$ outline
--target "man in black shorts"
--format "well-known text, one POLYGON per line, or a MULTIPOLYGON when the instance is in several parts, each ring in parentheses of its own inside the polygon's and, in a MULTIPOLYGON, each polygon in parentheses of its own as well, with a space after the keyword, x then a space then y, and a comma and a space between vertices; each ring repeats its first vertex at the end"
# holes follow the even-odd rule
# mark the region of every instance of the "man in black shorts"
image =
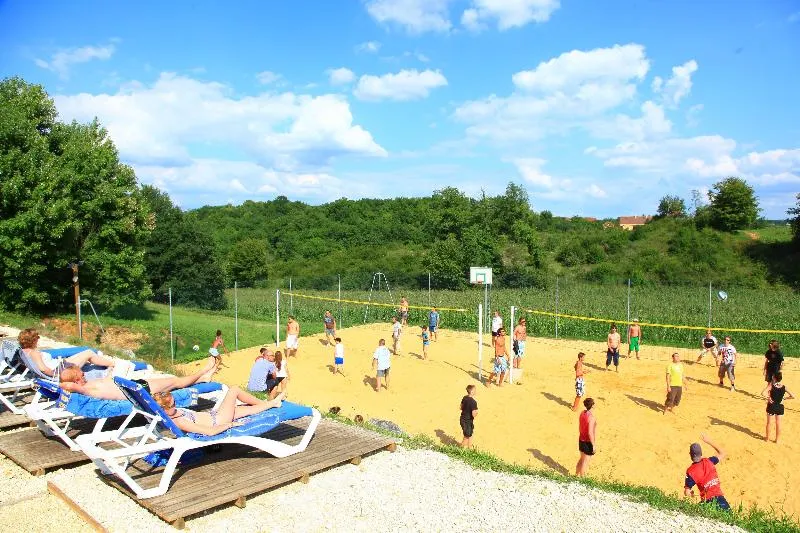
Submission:
POLYGON ((460 423, 463 434, 463 439, 460 445, 464 448, 469 448, 471 445, 471 438, 473 434, 474 426, 474 420, 478 413, 478 408, 476 400, 474 398, 476 387, 475 385, 468 385, 466 388, 467 395, 462 398, 460 406, 461 415, 460 416, 460 423))

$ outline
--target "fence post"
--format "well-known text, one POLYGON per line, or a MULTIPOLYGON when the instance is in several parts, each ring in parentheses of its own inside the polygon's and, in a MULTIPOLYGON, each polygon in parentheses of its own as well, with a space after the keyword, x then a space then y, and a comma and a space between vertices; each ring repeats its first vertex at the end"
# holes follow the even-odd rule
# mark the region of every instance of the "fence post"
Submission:
POLYGON ((290 276, 289 280, 289 284, 290 304, 290 314, 294 315, 293 310, 293 294, 292 281, 292 277, 290 276))
POLYGON ((234 299, 235 321, 235 350, 239 350, 238 322, 238 282, 234 281, 234 299))
POLYGON ((280 289, 276 289, 276 345, 279 349, 280 345, 280 289))
POLYGON ((169 291, 169 312, 170 334, 171 361, 174 366, 174 355, 175 355, 174 351, 173 326, 172 300, 172 292, 170 286, 169 291))
POLYGON ((558 339, 559 335, 559 315, 558 317, 559 309, 559 278, 557 275, 556 280, 556 284, 555 307, 555 311, 556 315, 555 319, 555 338, 558 339))
POLYGON ((429 307, 432 305, 431 300, 431 274, 432 273, 428 272, 428 305, 429 307))
MULTIPOLYGON (((631 281, 628 277, 627 290, 627 324, 630 325, 631 321, 630 305, 631 297, 631 281)), ((630 339, 628 334, 626 333, 628 343, 630 343, 630 339)), ((625 329, 628 333, 630 331, 629 327, 625 329)))
POLYGON ((483 338, 483 313, 484 311, 483 304, 478 304, 478 372, 478 378, 481 383, 483 383, 482 368, 483 338))

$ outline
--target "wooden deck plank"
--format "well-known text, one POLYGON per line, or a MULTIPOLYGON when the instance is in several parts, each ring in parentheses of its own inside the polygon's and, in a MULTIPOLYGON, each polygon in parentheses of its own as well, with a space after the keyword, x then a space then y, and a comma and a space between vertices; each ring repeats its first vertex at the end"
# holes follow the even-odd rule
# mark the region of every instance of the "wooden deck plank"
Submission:
MULTIPOLYGON (((237 445, 224 446, 220 454, 209 454, 202 463, 185 467, 179 467, 168 492, 162 496, 143 500, 137 499, 129 489, 112 476, 102 476, 105 481, 130 497, 142 506, 169 523, 181 523, 184 519, 215 508, 240 502, 252 496, 328 469, 337 465, 349 463, 354 457, 363 457, 389 447, 394 442, 390 438, 358 428, 323 419, 305 452, 281 459, 237 445)), ((161 472, 160 468, 136 474, 136 480, 146 487, 155 486, 161 472)), ((280 441, 282 435, 290 435, 298 430, 289 427, 279 427, 269 436, 280 441)), ((306 428, 309 419, 304 419, 293 423, 306 428)))
MULTIPOLYGON (((5 408, 3 405, 0 409, 0 430, 9 429, 30 424, 30 419, 24 414, 15 414, 5 408)), ((27 404, 30 403, 33 397, 33 391, 31 391, 23 396, 19 397, 17 402, 15 402, 15 406, 22 407, 27 404)))
POLYGON ((41 475, 48 469, 76 464, 80 464, 90 461, 82 452, 73 452, 58 438, 44 436, 38 428, 31 428, 0 436, 0 452, 15 463, 30 473, 36 475, 41 475))

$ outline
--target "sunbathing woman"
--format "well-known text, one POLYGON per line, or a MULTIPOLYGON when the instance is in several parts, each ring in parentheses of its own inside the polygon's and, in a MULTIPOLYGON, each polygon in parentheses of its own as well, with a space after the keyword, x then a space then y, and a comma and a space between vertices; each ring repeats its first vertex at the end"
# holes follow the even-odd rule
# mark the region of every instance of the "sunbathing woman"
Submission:
POLYGON ((21 331, 18 337, 18 341, 22 350, 31 358, 41 372, 49 376, 54 376, 56 370, 61 363, 69 363, 81 367, 88 363, 103 367, 113 368, 115 362, 113 358, 104 355, 100 352, 96 353, 91 350, 85 350, 69 357, 61 358, 53 357, 47 352, 38 350, 38 342, 40 337, 36 329, 32 328, 28 328, 21 331))
MULTIPOLYGON (((99 378, 87 381, 82 370, 76 366, 69 365, 60 372, 60 385, 63 390, 83 394, 94 398, 110 400, 122 400, 127 399, 120 389, 114 382, 112 377, 99 378)), ((207 365, 196 373, 189 376, 180 377, 170 376, 165 376, 133 380, 141 385, 152 394, 191 386, 197 383, 210 381, 218 366, 217 359, 209 356, 207 365)))
POLYGON ((207 412, 198 412, 187 409, 175 407, 175 401, 173 395, 169 392, 162 392, 153 395, 154 399, 165 411, 179 429, 186 432, 208 435, 216 435, 234 427, 243 425, 238 419, 259 413, 271 408, 276 408, 281 406, 284 394, 279 394, 275 399, 267 401, 261 400, 237 387, 230 387, 222 403, 218 409, 207 412), (237 405, 237 400, 242 402, 246 405, 237 405))

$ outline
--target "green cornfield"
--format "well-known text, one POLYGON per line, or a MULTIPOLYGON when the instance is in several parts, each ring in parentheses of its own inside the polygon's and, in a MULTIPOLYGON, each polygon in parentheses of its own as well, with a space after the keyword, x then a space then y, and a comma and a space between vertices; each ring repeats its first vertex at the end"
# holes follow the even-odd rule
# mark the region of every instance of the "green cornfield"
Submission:
MULTIPOLYGON (((785 334, 730 332, 726 328, 761 330, 800 330, 800 295, 789 290, 777 288, 765 289, 737 288, 728 292, 728 299, 718 299, 716 288, 712 288, 709 300, 709 286, 670 285, 660 286, 630 287, 630 319, 637 318, 644 323, 707 327, 710 307, 713 332, 720 341, 728 333, 739 352, 760 354, 766 351, 769 340, 778 339, 786 356, 800 356, 800 334, 785 334)), ((322 332, 322 314, 327 309, 333 313, 340 328, 372 322, 385 322, 391 319, 402 296, 408 297, 411 307, 409 324, 426 324, 429 307, 466 309, 463 311, 440 310, 442 328, 476 331, 478 326, 477 308, 484 300, 484 289, 476 288, 460 291, 395 290, 389 295, 389 291, 342 290, 340 304, 337 291, 304 290, 295 286, 291 297, 284 288, 280 300, 281 325, 291 313, 300 321, 304 332, 322 332), (329 298, 333 301, 312 299, 300 295, 329 298)), ((628 284, 603 285, 561 280, 556 289, 498 289, 489 291, 490 309, 500 311, 508 329, 511 305, 517 308, 517 317, 528 309, 619 321, 618 326, 624 339, 628 308, 628 284)), ((604 341, 609 329, 609 323, 525 313, 530 336, 604 341)), ((234 290, 227 291, 229 314, 237 302, 239 317, 276 323, 276 292, 272 289, 238 289, 235 303, 234 290)), ((698 347, 703 330, 644 326, 643 343, 679 347, 698 347)))

